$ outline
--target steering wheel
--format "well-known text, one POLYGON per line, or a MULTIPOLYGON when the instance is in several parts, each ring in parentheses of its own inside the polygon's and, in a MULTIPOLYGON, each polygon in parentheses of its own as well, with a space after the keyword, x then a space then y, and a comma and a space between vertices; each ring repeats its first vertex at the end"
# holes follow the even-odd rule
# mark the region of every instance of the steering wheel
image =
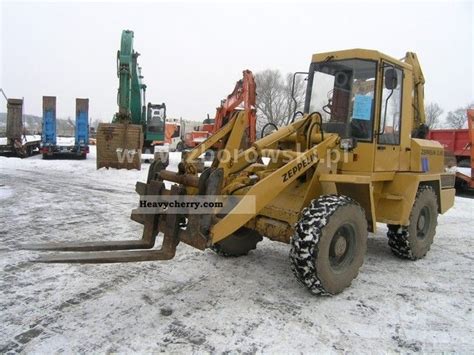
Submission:
POLYGON ((328 101, 328 102, 324 107, 323 105, 322 110, 326 113, 330 115, 332 114, 332 110, 333 94, 333 90, 330 90, 327 95, 328 101))
POLYGON ((332 99, 329 99, 327 104, 326 105, 322 107, 322 110, 326 113, 330 115, 332 114, 332 99))

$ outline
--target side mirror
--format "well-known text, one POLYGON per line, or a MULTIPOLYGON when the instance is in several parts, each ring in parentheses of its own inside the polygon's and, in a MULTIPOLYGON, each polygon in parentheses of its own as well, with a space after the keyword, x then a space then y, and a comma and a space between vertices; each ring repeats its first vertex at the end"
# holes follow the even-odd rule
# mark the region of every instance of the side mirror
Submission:
POLYGON ((393 90, 397 88, 398 84, 398 79, 396 70, 392 68, 388 68, 390 69, 385 70, 384 77, 385 88, 389 90, 393 90))

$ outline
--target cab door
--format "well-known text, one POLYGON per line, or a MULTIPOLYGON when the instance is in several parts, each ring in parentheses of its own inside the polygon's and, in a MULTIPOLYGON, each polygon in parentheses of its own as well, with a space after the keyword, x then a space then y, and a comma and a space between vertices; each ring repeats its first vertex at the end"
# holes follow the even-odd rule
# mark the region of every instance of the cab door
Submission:
POLYGON ((380 98, 381 97, 378 127, 378 132, 376 132, 375 147, 374 171, 397 171, 400 167, 400 143, 401 125, 402 103, 403 71, 390 63, 384 62, 382 66, 382 84, 380 98))

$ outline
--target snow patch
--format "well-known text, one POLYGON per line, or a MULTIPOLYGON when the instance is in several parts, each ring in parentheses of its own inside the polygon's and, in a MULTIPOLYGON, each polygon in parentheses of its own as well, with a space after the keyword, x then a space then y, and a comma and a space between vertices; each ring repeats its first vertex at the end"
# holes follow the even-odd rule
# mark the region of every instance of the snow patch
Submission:
POLYGON ((462 174, 467 176, 471 176, 471 168, 463 167, 456 167, 456 171, 462 174))
MULTIPOLYGON (((41 140, 41 136, 39 135, 27 135, 22 137, 22 143, 24 144, 28 142, 35 141, 39 141, 41 140)), ((6 145, 8 141, 7 138, 8 137, 0 137, 0 145, 6 145)))
POLYGON ((14 190, 8 186, 0 186, 0 200, 4 200, 9 198, 14 195, 14 190))

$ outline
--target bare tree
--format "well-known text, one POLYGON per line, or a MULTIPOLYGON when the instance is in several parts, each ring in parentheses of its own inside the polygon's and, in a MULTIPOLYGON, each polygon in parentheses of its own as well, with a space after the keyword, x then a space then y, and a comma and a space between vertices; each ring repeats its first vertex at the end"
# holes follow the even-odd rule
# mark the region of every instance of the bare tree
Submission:
POLYGON ((437 103, 432 102, 426 105, 425 108, 426 124, 430 130, 431 129, 435 128, 439 125, 440 121, 440 117, 444 111, 437 103))
POLYGON ((448 126, 452 128, 459 129, 463 128, 467 122, 467 109, 474 107, 474 103, 471 103, 465 107, 461 107, 453 111, 448 112, 447 119, 446 119, 448 126))
POLYGON ((294 96, 296 100, 296 108, 292 97, 293 79, 293 74, 289 73, 284 77, 280 71, 267 69, 263 71, 256 73, 255 77, 257 89, 257 128, 260 129, 267 123, 272 123, 279 127, 287 123, 292 116, 295 110, 302 110, 302 107, 306 88, 303 76, 296 76, 295 81, 294 96))
POLYGON ((284 85, 280 71, 267 69, 261 72, 256 73, 255 78, 256 82, 257 100, 257 115, 260 121, 264 123, 272 123, 278 126, 281 124, 287 111, 285 107, 284 85))

